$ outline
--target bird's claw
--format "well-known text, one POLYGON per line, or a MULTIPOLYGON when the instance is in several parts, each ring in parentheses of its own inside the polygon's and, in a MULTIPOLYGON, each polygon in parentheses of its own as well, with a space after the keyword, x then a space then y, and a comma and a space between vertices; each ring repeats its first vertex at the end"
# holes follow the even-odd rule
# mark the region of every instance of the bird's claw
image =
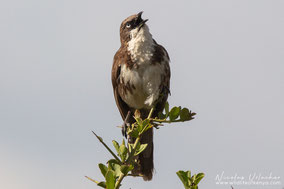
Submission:
POLYGON ((123 123, 122 128, 122 134, 126 139, 127 137, 127 128, 130 127, 130 123, 128 121, 131 113, 132 112, 128 111, 127 115, 123 123))
POLYGON ((126 139, 127 137, 127 128, 131 126, 129 125, 131 124, 124 122, 122 126, 122 134, 126 139))

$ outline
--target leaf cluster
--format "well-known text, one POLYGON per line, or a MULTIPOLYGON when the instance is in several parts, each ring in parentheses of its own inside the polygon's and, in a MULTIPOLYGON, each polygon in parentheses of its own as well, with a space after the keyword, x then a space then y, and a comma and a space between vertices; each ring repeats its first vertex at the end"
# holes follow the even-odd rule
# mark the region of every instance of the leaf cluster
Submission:
POLYGON ((111 153, 114 157, 114 159, 110 159, 107 163, 106 165, 105 165, 101 163, 98 165, 101 172, 101 173, 105 179, 106 180, 100 182, 87 177, 90 180, 94 182, 99 186, 103 188, 112 189, 119 188, 121 180, 126 176, 128 175, 130 171, 134 168, 135 164, 137 163, 133 157, 139 155, 142 151, 146 149, 147 145, 148 144, 140 144, 140 141, 138 141, 133 144, 128 143, 128 145, 127 146, 124 139, 123 139, 121 144, 114 140, 112 142, 114 147, 116 151, 116 153, 111 150, 103 141, 101 137, 98 136, 94 133, 99 140, 111 153))
POLYGON ((176 173, 182 182, 184 186, 185 189, 198 189, 198 184, 204 176, 204 173, 193 174, 195 175, 191 176, 191 171, 183 171, 181 170, 176 173))
POLYGON ((147 119, 143 120, 139 117, 135 117, 136 122, 135 123, 131 125, 131 127, 127 129, 127 134, 132 137, 134 138, 138 138, 140 136, 149 129, 153 127, 153 125, 151 123, 150 119, 147 119))
MULTIPOLYGON (((97 138, 109 152, 113 157, 105 164, 100 163, 99 166, 100 171, 103 176, 105 180, 100 182, 87 177, 90 180, 94 182, 99 186, 103 188, 112 189, 118 189, 121 185, 122 180, 127 176, 139 176, 137 175, 131 175, 130 173, 134 168, 137 164, 137 158, 135 158, 147 148, 147 144, 141 144, 140 141, 142 134, 154 126, 161 125, 161 123, 165 123, 180 122, 188 121, 194 119, 194 113, 185 108, 178 107, 174 107, 170 110, 167 102, 164 109, 164 113, 160 113, 158 117, 152 119, 152 114, 155 108, 152 108, 147 118, 143 120, 137 115, 135 118, 136 122, 129 127, 127 127, 127 134, 136 140, 135 142, 126 144, 124 138, 120 144, 114 140, 112 141, 115 151, 110 148, 106 143, 104 143, 103 139, 97 135, 93 131, 93 133, 97 138)), ((177 173, 179 177, 182 181, 186 189, 196 189, 199 181, 203 178, 204 174, 203 175, 198 174, 191 177, 190 172, 179 171, 177 173)))
POLYGON ((158 115, 158 118, 155 118, 153 121, 162 123, 163 122, 169 123, 174 122, 182 122, 192 120, 196 114, 196 113, 189 111, 189 109, 187 108, 183 108, 180 106, 176 107, 176 106, 170 109, 169 110, 169 105, 167 102, 165 105, 164 112, 160 112, 158 115))

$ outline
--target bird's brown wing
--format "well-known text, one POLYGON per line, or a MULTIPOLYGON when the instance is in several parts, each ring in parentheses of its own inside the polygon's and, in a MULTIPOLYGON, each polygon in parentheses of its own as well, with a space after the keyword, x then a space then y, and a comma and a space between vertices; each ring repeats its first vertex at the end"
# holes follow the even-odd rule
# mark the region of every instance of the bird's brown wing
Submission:
POLYGON ((169 64, 170 60, 168 53, 165 48, 154 41, 156 45, 155 48, 154 58, 154 62, 164 62, 165 66, 165 71, 163 75, 162 76, 162 81, 160 87, 160 96, 155 107, 155 110, 153 114, 153 117, 158 116, 158 113, 162 111, 163 111, 164 108, 167 101, 168 95, 169 93, 170 95, 170 79, 171 75, 170 68, 169 64))
POLYGON ((114 95, 117 107, 118 107, 120 113, 123 120, 125 120, 126 117, 128 112, 130 109, 128 105, 123 101, 119 93, 120 87, 122 87, 120 83, 120 74, 121 66, 124 62, 122 61, 125 61, 124 57, 122 57, 121 49, 119 49, 116 53, 114 57, 112 69, 112 76, 111 76, 113 88, 114 95))

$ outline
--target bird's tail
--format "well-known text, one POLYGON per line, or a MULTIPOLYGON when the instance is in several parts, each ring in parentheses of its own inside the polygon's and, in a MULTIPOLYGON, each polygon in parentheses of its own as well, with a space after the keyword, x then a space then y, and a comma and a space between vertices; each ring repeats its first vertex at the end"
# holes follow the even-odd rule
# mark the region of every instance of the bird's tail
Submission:
POLYGON ((154 166, 153 157, 153 128, 149 128, 142 136, 140 141, 142 145, 143 144, 148 144, 146 148, 143 152, 138 155, 138 166, 134 168, 134 169, 132 172, 133 174, 138 175, 142 175, 144 180, 146 181, 150 181, 152 179, 154 166))
POLYGON ((140 154, 139 155, 138 160, 141 166, 141 174, 143 175, 143 179, 146 181, 148 181, 152 179, 153 169, 154 169, 153 154, 153 147, 154 149, 153 142, 153 128, 151 128, 145 132, 142 136, 141 140, 141 144, 148 144, 145 150, 140 154))

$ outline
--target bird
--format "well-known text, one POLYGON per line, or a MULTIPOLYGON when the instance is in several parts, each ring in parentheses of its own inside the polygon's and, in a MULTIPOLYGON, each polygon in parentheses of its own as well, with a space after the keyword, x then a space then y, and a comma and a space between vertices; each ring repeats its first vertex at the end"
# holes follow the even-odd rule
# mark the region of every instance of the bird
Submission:
MULTIPOLYGON (((115 53, 113 61, 111 76, 115 101, 123 121, 127 121, 128 126, 135 122, 134 115, 136 111, 139 111, 141 119, 146 119, 151 109, 154 108, 152 118, 157 117, 159 112, 162 112, 167 101, 168 96, 170 93, 170 78, 171 74, 169 65, 170 61, 168 53, 164 47, 160 45, 153 39, 148 26, 146 23, 148 19, 142 19, 143 10, 137 14, 132 15, 123 20, 120 26, 120 39, 121 45, 117 52, 115 53), (127 118, 130 113, 129 119, 127 118)), ((153 152, 154 148, 153 141, 153 127, 144 133, 141 138, 141 144, 148 144, 145 150, 138 155, 138 167, 135 167, 132 173, 142 176, 145 181, 150 181, 153 176, 154 165, 153 158, 153 152)), ((131 136, 128 141, 133 142, 131 136)), ((126 135, 125 130, 123 131, 124 135, 126 135)))

